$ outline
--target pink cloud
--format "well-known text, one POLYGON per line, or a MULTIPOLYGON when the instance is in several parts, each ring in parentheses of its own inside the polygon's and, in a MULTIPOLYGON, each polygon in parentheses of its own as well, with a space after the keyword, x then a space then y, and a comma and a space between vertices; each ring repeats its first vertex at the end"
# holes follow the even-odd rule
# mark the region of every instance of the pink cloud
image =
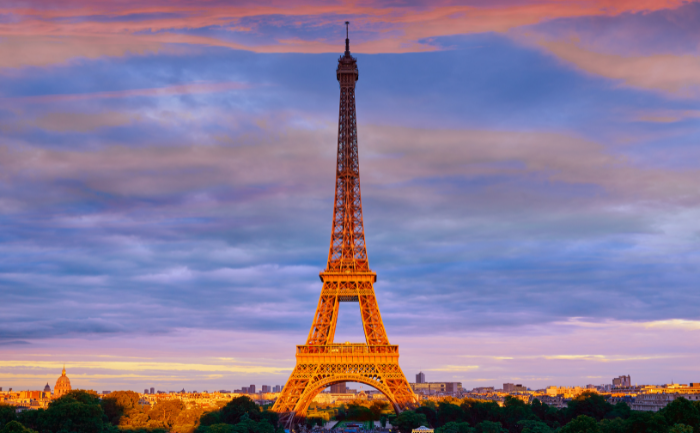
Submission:
POLYGON ((122 56, 128 54, 142 54, 161 51, 166 43, 227 47, 262 52, 300 52, 305 53, 338 52, 340 42, 318 37, 312 40, 280 38, 273 43, 243 43, 221 38, 178 34, 180 30, 198 29, 210 26, 233 26, 239 31, 247 31, 244 27, 235 27, 238 21, 247 17, 266 18, 279 15, 286 17, 291 25, 302 26, 294 17, 314 17, 316 25, 339 23, 347 17, 353 17, 353 28, 360 30, 363 40, 357 37, 353 44, 353 51, 361 53, 396 53, 435 50, 436 46, 419 41, 436 37, 479 32, 505 32, 511 29, 556 18, 598 15, 614 15, 626 12, 649 11, 676 7, 683 4, 682 0, 626 1, 593 0, 581 2, 543 1, 526 4, 515 2, 511 5, 493 7, 488 2, 475 6, 457 6, 432 2, 416 7, 385 6, 378 2, 343 2, 332 4, 310 4, 287 3, 282 6, 275 3, 233 6, 210 2, 207 7, 186 2, 165 2, 158 4, 92 2, 74 1, 56 8, 43 2, 34 2, 28 8, 0 10, 19 19, 15 22, 0 24, 0 67, 13 67, 59 63, 77 57, 122 56), (107 22, 74 17, 99 15, 122 19, 107 22), (140 19, 128 19, 137 13, 140 19), (145 19, 143 14, 153 14, 145 19))

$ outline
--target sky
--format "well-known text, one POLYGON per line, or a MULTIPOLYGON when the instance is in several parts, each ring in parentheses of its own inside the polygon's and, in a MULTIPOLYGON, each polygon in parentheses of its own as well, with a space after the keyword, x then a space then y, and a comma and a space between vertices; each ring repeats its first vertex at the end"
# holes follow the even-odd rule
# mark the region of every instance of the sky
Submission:
MULTIPOLYGON (((327 260, 332 216, 339 89, 334 70, 344 49, 345 21, 350 21, 350 47, 361 71, 356 90, 364 220, 370 266, 379 275, 375 290, 389 339, 400 347, 400 363, 410 382, 422 370, 428 381, 459 381, 467 388, 517 383, 533 388, 611 383, 613 377, 629 374, 635 384, 698 383, 700 350, 700 189, 700 2, 668 0, 295 1, 6 1, 0 7, 0 387, 41 390, 46 382, 53 386, 64 364, 74 389, 231 390, 252 384, 283 385, 294 367, 295 345, 305 343, 322 285, 317 277, 327 260)), ((358 304, 342 303, 336 341, 363 341, 358 304)))

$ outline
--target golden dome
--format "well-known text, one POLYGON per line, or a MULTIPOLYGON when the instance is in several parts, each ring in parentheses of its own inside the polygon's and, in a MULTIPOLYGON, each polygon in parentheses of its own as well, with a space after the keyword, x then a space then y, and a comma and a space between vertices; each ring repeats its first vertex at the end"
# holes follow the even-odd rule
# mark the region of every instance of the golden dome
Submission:
POLYGON ((69 378, 66 376, 65 367, 64 367, 61 375, 58 379, 54 388, 54 398, 58 398, 70 391, 71 391, 71 386, 69 378))

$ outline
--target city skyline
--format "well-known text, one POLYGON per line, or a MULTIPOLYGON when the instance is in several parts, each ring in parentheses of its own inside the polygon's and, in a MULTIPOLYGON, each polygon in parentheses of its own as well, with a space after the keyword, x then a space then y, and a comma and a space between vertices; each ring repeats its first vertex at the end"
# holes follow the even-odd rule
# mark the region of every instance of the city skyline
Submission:
MULTIPOLYGON (((372 269, 380 276, 374 288, 391 344, 400 345, 401 366, 409 379, 424 371, 427 381, 461 382, 465 388, 515 383, 534 388, 608 383, 622 374, 648 384, 698 382, 700 312, 697 308, 699 199, 697 83, 700 3, 674 1, 565 3, 545 1, 389 4, 383 2, 230 6, 215 1, 202 8, 188 1, 99 5, 77 0, 57 8, 40 1, 0 8, 0 215, 4 224, 0 242, 0 387, 41 390, 65 364, 74 389, 233 389, 233 384, 283 384, 294 367, 294 345, 303 343, 322 286, 317 277, 325 265, 332 212, 337 123, 336 63, 344 48, 345 20, 351 21, 352 50, 361 71, 356 91, 366 237, 372 269)), ((342 304, 335 343, 364 341, 358 306, 342 304)))

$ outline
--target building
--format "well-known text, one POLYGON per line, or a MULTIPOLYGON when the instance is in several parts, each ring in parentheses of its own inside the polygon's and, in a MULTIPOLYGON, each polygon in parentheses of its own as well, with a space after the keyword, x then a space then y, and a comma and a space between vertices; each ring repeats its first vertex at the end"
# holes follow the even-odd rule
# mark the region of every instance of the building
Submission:
POLYGON ((434 395, 442 394, 449 395, 462 394, 462 386, 461 382, 425 382, 423 383, 411 383, 409 384, 415 393, 421 394, 434 395))
POLYGON ((331 391, 329 391, 333 394, 345 394, 347 391, 347 387, 345 382, 342 382, 337 384, 331 385, 331 391))
POLYGON ((523 387, 522 384, 503 383, 503 392, 507 393, 516 392, 523 392, 528 390, 527 387, 523 387))
POLYGON ((275 385, 273 389, 274 394, 275 393, 277 393, 281 392, 281 386, 279 385, 275 385))
POLYGON ((256 392, 256 389, 254 384, 251 384, 248 388, 248 393, 253 394, 257 393, 256 392))
POLYGON ((631 387, 631 379, 629 375, 625 376, 623 375, 613 379, 612 382, 613 388, 627 388, 631 387))
POLYGON ((156 388, 152 387, 150 389, 150 394, 154 394, 155 393, 155 389, 156 388))
MULTIPOLYGON (((47 383, 44 388, 44 392, 49 392, 49 393, 51 392, 51 388, 48 383, 47 383)), ((3 388, 0 388, 0 392, 2 389, 3 388)))
POLYGON ((149 390, 148 389, 144 389, 144 394, 149 394, 149 390))
POLYGON ((478 393, 492 393, 495 391, 495 387, 491 386, 492 387, 478 387, 473 389, 473 392, 478 393))
POLYGON ((425 376, 423 372, 419 372, 416 376, 416 383, 419 384, 425 383, 425 376))
POLYGON ((271 391, 271 387, 268 385, 262 385, 262 393, 270 393, 271 391))
POLYGON ((54 388, 54 398, 59 398, 72 390, 69 378, 66 375, 65 366, 62 371, 62 375, 58 379, 54 388))

